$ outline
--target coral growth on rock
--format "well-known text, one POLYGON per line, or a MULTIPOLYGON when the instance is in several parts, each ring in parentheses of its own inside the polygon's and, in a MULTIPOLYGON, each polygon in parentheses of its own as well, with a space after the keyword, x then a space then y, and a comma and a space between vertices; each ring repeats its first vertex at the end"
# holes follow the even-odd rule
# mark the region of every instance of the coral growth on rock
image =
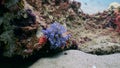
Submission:
POLYGON ((115 42, 118 46, 119 49, 119 41, 120 40, 119 36, 115 30, 119 31, 120 25, 115 23, 120 21, 116 15, 115 11, 111 10, 107 10, 100 13, 97 13, 92 15, 86 14, 81 10, 81 6, 82 6, 80 2, 67 0, 11 0, 7 1, 5 0, 1 0, 0 3, 0 51, 1 55, 9 57, 11 57, 15 55, 28 56, 32 55, 37 51, 42 51, 41 48, 50 49, 58 48, 62 50, 76 48, 74 49, 79 49, 85 52, 89 52, 93 53, 104 52, 104 53, 101 54, 108 53, 119 52, 120 50, 115 48, 113 52, 112 49, 101 50, 103 49, 100 49, 99 51, 98 47, 102 48, 104 47, 101 45, 109 45, 114 46, 115 42), (45 48, 49 43, 50 47, 46 48, 45 48), (92 47, 96 46, 98 48, 93 49, 93 48, 92 47), (55 22, 60 22, 58 23, 53 23, 55 22), (107 51, 109 51, 110 52, 105 52, 107 51))

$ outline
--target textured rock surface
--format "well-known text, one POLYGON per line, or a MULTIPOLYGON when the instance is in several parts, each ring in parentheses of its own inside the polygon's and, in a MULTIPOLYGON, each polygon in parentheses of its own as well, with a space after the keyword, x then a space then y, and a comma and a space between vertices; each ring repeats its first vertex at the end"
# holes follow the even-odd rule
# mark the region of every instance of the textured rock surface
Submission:
POLYGON ((83 52, 75 50, 68 50, 70 51, 66 51, 61 53, 56 56, 51 57, 43 58, 39 60, 29 67, 30 68, 49 68, 47 67, 52 68, 120 68, 120 64, 119 66, 120 62, 119 60, 120 58, 120 54, 115 54, 109 55, 99 56, 95 55, 87 54, 83 52), (67 53, 67 55, 63 55, 66 53, 67 53))
POLYGON ((110 31, 110 29, 98 29, 90 28, 87 30, 80 28, 82 29, 78 28, 75 28, 77 29, 74 29, 73 33, 72 33, 74 38, 77 39, 78 45, 80 46, 78 46, 81 51, 95 54, 99 55, 108 54, 117 53, 115 52, 120 52, 120 41, 119 43, 120 39, 119 35, 120 37, 120 35, 116 34, 118 33, 114 31, 110 31))

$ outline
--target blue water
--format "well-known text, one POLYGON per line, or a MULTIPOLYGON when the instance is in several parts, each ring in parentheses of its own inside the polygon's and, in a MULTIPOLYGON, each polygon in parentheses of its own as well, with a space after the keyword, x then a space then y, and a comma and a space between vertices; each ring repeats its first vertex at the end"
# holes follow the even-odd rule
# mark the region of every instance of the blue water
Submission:
POLYGON ((120 0, 75 0, 81 2, 82 4, 81 9, 82 7, 82 9, 85 13, 89 13, 90 14, 100 12, 108 8, 109 4, 113 3, 111 2, 116 2, 120 3, 120 0))

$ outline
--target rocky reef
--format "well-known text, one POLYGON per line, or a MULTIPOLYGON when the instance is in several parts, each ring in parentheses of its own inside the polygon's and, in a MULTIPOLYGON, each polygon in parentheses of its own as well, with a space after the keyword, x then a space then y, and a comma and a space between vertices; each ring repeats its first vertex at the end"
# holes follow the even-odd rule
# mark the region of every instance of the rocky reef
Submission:
POLYGON ((81 8, 81 3, 76 1, 64 0, 7 0, 1 0, 0 3, 0 54, 1 56, 12 57, 16 55, 26 57, 37 54, 46 54, 50 51, 51 52, 58 50, 58 51, 62 51, 70 49, 75 49, 80 50, 84 52, 100 55, 106 54, 110 54, 118 52, 120 52, 120 37, 119 32, 116 32, 117 24, 113 23, 115 19, 114 20, 115 16, 114 11, 110 10, 103 11, 103 12, 90 15, 83 12, 81 8), (60 40, 62 36, 62 41, 60 47, 57 44, 54 45, 58 47, 54 49, 50 49, 51 45, 55 46, 51 43, 54 41, 49 39, 53 38, 52 37, 52 32, 54 35, 55 41, 59 41, 60 40), (56 25, 59 27, 54 27, 54 24, 53 26, 51 25, 55 23, 53 22, 57 22, 60 24, 56 25), (56 40, 56 35, 60 36, 58 40, 56 40), (55 31, 56 28, 57 30, 60 26, 60 30, 55 31), (55 32, 54 34, 52 31, 49 30, 54 30, 55 32), (68 37, 69 33, 72 36, 68 37), (44 35, 48 37, 45 39, 44 35), (65 43, 65 46, 63 46, 63 42, 65 43), (48 42, 45 42, 47 38, 48 42), (45 33, 46 30, 48 33, 45 33), (65 40, 63 41, 63 39, 67 39, 65 40), (43 33, 44 28, 45 30, 43 33), (58 32, 62 31, 61 32, 61 33, 58 32), (51 34, 49 34, 50 31, 51 34), (47 36, 51 35, 50 36, 50 37, 47 36))

